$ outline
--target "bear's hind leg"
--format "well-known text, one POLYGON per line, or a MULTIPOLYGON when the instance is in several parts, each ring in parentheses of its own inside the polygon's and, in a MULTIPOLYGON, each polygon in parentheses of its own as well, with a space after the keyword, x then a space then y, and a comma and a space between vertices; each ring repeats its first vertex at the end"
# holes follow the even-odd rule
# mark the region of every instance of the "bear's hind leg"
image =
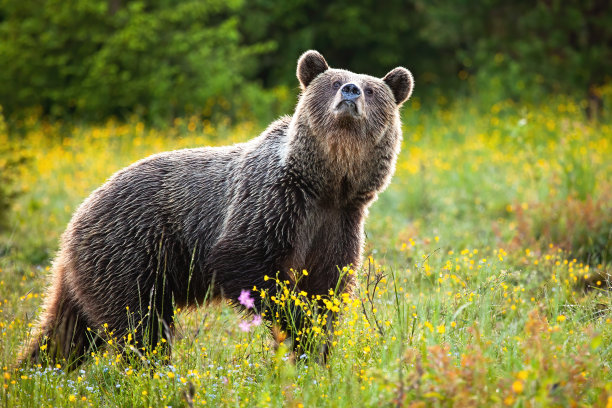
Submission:
POLYGON ((22 353, 20 363, 40 364, 44 366, 60 363, 65 364, 67 370, 73 370, 85 361, 89 352, 102 344, 101 340, 94 332, 89 330, 90 323, 78 304, 66 293, 59 288, 54 294, 54 299, 46 305, 45 316, 41 322, 38 330, 22 353))

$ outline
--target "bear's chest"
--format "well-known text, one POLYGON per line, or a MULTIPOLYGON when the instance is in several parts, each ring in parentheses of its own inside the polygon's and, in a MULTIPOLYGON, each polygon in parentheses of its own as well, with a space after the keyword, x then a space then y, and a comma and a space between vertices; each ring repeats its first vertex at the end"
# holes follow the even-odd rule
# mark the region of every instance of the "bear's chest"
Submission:
POLYGON ((350 210, 344 210, 333 208, 324 208, 319 206, 313 207, 306 212, 306 217, 296 229, 296 233, 292 251, 285 264, 289 268, 297 270, 322 270, 335 269, 338 265, 343 266, 349 263, 356 263, 358 259, 358 249, 361 245, 363 222, 362 211, 350 210))

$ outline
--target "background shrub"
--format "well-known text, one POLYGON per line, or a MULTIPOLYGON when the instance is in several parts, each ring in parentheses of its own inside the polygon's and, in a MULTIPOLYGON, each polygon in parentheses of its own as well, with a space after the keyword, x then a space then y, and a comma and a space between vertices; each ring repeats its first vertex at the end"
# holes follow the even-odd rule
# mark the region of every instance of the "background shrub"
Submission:
POLYGON ((522 248, 538 248, 543 252, 550 252, 550 248, 559 248, 565 251, 568 258, 592 265, 608 264, 612 259, 612 189, 608 188, 598 200, 590 197, 583 200, 573 196, 568 197, 564 200, 552 200, 548 202, 534 205, 525 210, 519 205, 515 206, 518 228, 515 242, 522 248))
POLYGON ((218 98, 222 106, 239 97, 245 74, 252 68, 252 56, 265 50, 265 46, 257 44, 243 45, 238 28, 238 19, 233 15, 242 5, 241 1, 190 1, 174 2, 74 0, 37 2, 26 1, 4 1, 0 10, 0 80, 4 85, 0 91, 0 100, 9 115, 31 106, 41 106, 44 114, 58 117, 76 114, 82 119, 98 120, 108 117, 137 113, 149 118, 166 119, 198 111, 213 97, 218 98))
POLYGON ((417 96, 451 100, 469 92, 491 103, 507 99, 540 101, 550 92, 574 94, 583 99, 585 112, 596 113, 602 109, 612 70, 612 14, 609 2, 602 0, 560 2, 540 0, 528 4, 506 0, 449 1, 391 0, 383 8, 371 0, 338 1, 302 0, 287 2, 276 0, 231 1, 69 0, 2 0, 0 6, 0 101, 9 117, 22 114, 24 109, 40 107, 45 115, 83 120, 99 120, 114 116, 125 117, 134 114, 162 124, 175 117, 195 114, 213 118, 217 114, 234 119, 249 115, 265 123, 270 116, 286 113, 296 94, 295 61, 303 51, 315 47, 328 58, 330 65, 381 76, 394 66, 407 65, 417 76, 417 96), (266 89, 278 87, 285 90, 271 95, 266 89), (281 94, 286 95, 280 104, 273 102, 281 94))

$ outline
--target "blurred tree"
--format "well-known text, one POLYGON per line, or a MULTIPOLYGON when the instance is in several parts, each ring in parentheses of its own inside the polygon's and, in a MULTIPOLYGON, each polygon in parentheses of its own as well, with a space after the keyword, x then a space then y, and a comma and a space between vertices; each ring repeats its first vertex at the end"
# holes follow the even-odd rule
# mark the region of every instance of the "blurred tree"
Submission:
POLYGON ((601 85, 612 81, 612 13, 609 0, 547 0, 525 1, 497 0, 388 0, 383 3, 372 0, 296 0, 290 1, 268 0, 208 0, 204 2, 197 0, 0 0, 0 102, 8 116, 33 106, 41 106, 45 114, 56 116, 76 114, 83 119, 99 119, 136 113, 145 117, 166 119, 195 112, 208 105, 250 114, 268 120, 276 96, 289 92, 264 93, 259 83, 269 88, 279 85, 297 90, 295 63, 300 54, 311 47, 323 52, 331 66, 382 76, 397 64, 409 67, 417 77, 419 97, 437 92, 449 97, 460 94, 460 83, 471 83, 471 91, 496 100, 509 97, 539 99, 551 92, 575 93, 588 91, 593 111, 601 107, 601 85))
POLYGON ((467 70, 478 73, 479 79, 484 79, 488 86, 493 85, 491 93, 508 97, 523 98, 535 92, 549 93, 596 92, 597 87, 611 80, 612 68, 612 8, 609 0, 540 0, 534 1, 488 0, 467 1, 443 0, 424 1, 416 0, 419 14, 426 23, 422 34, 435 48, 455 49, 454 58, 467 70))
POLYGON ((390 0, 383 3, 373 0, 342 0, 331 2, 319 0, 298 0, 287 2, 272 0, 253 0, 242 10, 244 22, 241 29, 249 40, 256 43, 265 39, 273 39, 277 48, 260 59, 258 74, 267 85, 290 84, 297 87, 295 79, 295 63, 300 54, 308 49, 317 49, 325 56, 331 66, 345 68, 358 72, 382 76, 395 66, 404 65, 416 72, 435 71, 446 71, 447 66, 440 66, 437 61, 438 52, 419 36, 419 31, 423 26, 422 18, 416 12, 414 1, 390 0))
POLYGON ((241 0, 177 1, 68 0, 64 1, 4 0, 0 9, 0 94, 0 102, 8 115, 23 108, 40 105, 46 114, 58 116, 74 113, 88 119, 99 119, 112 115, 124 115, 134 111, 150 117, 166 118, 184 114, 203 107, 210 98, 230 100, 240 94, 245 75, 254 63, 250 57, 266 48, 257 44, 241 46, 237 18, 232 16, 241 6, 241 0))

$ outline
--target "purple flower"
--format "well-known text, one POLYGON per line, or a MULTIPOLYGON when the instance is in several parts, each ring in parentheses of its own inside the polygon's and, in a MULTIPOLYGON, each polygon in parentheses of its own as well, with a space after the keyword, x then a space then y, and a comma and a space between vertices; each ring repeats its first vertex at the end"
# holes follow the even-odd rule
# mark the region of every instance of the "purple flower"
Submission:
POLYGON ((258 326, 262 323, 262 319, 261 315, 254 315, 254 316, 251 322, 245 321, 247 320, 242 320, 238 325, 241 331, 245 332, 249 332, 250 331, 252 327, 258 326))
POLYGON ((251 324, 247 321, 244 320, 240 322, 238 326, 244 332, 249 332, 251 324))
POLYGON ((254 308, 254 300, 250 295, 250 290, 242 290, 240 296, 238 297, 238 301, 244 306, 248 309, 254 308))

